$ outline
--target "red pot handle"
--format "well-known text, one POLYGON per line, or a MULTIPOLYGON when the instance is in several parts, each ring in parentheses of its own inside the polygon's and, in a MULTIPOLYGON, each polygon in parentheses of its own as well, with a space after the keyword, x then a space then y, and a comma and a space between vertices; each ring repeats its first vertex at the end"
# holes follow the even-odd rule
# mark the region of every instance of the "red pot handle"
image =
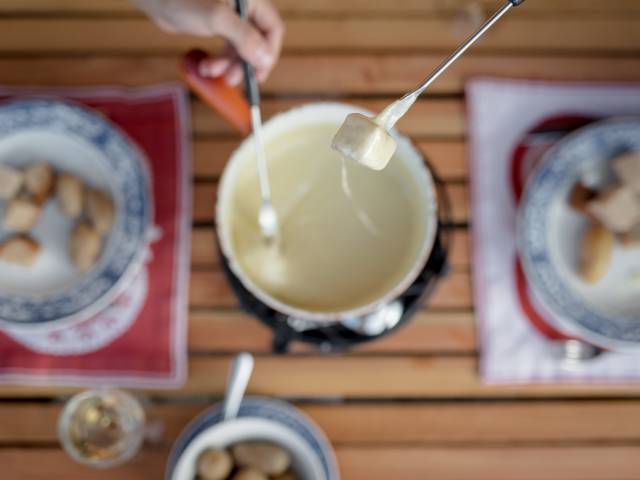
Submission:
POLYGON ((183 78, 193 92, 209 106, 215 110, 244 135, 250 134, 251 128, 250 106, 240 90, 227 84, 223 77, 210 78, 201 75, 199 69, 200 62, 210 56, 202 50, 194 49, 184 55, 180 64, 180 70, 183 78))

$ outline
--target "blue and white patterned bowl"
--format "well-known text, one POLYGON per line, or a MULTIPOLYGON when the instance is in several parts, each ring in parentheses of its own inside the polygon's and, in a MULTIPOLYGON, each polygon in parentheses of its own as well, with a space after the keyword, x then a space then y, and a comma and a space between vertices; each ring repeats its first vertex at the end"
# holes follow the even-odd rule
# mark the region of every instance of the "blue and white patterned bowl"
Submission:
MULTIPOLYGON (((58 170, 76 174, 93 187, 107 191, 116 204, 115 224, 105 240, 100 260, 91 271, 81 274, 73 268, 68 256, 68 244, 73 222, 65 217, 55 201, 49 201, 38 224, 30 234, 44 246, 34 267, 24 268, 0 262, 0 327, 4 321, 12 327, 34 328, 69 323, 87 318, 107 306, 138 272, 148 245, 153 215, 153 206, 150 175, 145 155, 122 131, 100 114, 77 104, 50 99, 24 99, 0 104, 0 164, 22 167, 38 162, 47 162, 58 170)), ((12 234, 0 227, 0 240, 12 234)), ((0 216, 5 206, 0 201, 0 216)))
POLYGON ((175 443, 169 458, 165 480, 193 480, 195 476, 196 459, 203 450, 209 447, 225 447, 240 441, 265 440, 280 444, 291 452, 294 468, 303 480, 339 480, 339 475, 335 455, 327 439, 321 431, 311 420, 290 404, 278 400, 262 397, 244 397, 237 419, 224 422, 221 403, 207 410, 194 419, 186 428, 175 443))
POLYGON ((627 250, 616 244, 609 272, 601 281, 594 285, 583 282, 578 273, 579 259, 583 234, 590 221, 570 207, 568 201, 571 190, 579 180, 592 187, 601 187, 611 182, 614 175, 610 165, 611 159, 627 151, 640 151, 640 119, 613 119, 590 125, 570 135, 549 151, 527 184, 519 213, 518 246, 528 281, 536 297, 553 311, 566 331, 603 348, 619 351, 639 351, 640 344, 640 250, 627 250))

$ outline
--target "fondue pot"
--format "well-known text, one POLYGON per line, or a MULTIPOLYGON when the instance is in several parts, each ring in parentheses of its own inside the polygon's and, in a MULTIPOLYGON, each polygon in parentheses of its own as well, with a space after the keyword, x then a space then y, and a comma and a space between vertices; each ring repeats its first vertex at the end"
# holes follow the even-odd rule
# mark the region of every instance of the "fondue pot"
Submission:
MULTIPOLYGON (((410 219, 412 225, 418 225, 418 246, 407 244, 407 251, 412 252, 410 260, 398 273, 396 281, 384 288, 372 298, 344 309, 328 309, 309 308, 278 298, 265 289, 251 276, 238 257, 233 235, 233 218, 238 214, 235 193, 242 172, 254 167, 252 137, 247 137, 231 155, 221 178, 217 196, 216 217, 217 233, 222 265, 233 288, 243 307, 276 329, 276 347, 283 350, 290 339, 294 338, 326 344, 326 340, 333 340, 338 348, 348 344, 373 338, 390 331, 407 318, 444 269, 446 261, 446 233, 441 220, 447 204, 438 188, 438 183, 422 155, 409 139, 396 131, 392 131, 399 147, 393 161, 401 162, 417 188, 415 201, 421 207, 406 214, 421 216, 410 219)), ((184 59, 182 67, 184 76, 191 88, 207 103, 219 112, 242 133, 249 133, 251 124, 248 105, 239 91, 226 85, 222 79, 209 79, 198 75, 197 65, 206 54, 193 50, 184 59)), ((353 106, 339 103, 322 102, 303 105, 276 115, 264 124, 263 129, 266 143, 275 138, 287 138, 288 133, 316 125, 335 125, 336 131, 348 113, 358 112, 367 115, 372 113, 353 106)), ((336 277, 344 273, 336 270, 336 277)), ((388 279, 381 278, 381 286, 388 279)))

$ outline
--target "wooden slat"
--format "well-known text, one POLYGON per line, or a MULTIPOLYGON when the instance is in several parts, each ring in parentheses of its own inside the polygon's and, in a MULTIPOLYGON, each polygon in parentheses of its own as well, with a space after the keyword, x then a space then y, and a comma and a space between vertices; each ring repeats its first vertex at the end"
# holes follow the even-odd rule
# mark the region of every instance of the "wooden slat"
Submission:
POLYGON ((164 471, 169 450, 168 448, 156 449, 146 449, 125 465, 109 469, 96 469, 74 463, 67 454, 60 449, 22 449, 9 448, 0 450, 0 462, 3 478, 14 480, 41 480, 46 478, 72 480, 156 480, 164 478, 164 471))
MULTIPOLYGON (((359 403, 339 405, 303 404, 298 406, 321 427, 333 444, 342 445, 452 444, 482 445, 543 443, 547 444, 629 442, 640 442, 640 432, 637 426, 640 421, 640 401, 619 401, 553 402, 486 402, 453 404, 431 403, 401 404, 377 403, 359 403)), ((0 444, 42 444, 56 442, 57 417, 62 409, 61 404, 26 403, 2 403, 0 410, 0 444)), ((209 407, 212 403, 181 403, 168 405, 152 404, 146 407, 150 421, 160 421, 163 426, 163 443, 173 442, 185 426, 198 414, 209 407)))
MULTIPOLYGON (((466 157, 466 144, 461 141, 436 141, 418 141, 417 145, 421 151, 429 160, 434 169, 441 178, 446 181, 461 181, 466 180, 468 171, 466 157)), ((231 154, 238 146, 241 141, 233 139, 197 139, 194 143, 193 153, 194 157, 194 173, 196 178, 203 179, 219 178, 231 154)))
MULTIPOLYGON (((192 271, 190 281, 190 304, 192 308, 231 307, 238 307, 238 302, 231 289, 223 272, 215 270, 213 271, 192 271)), ((465 271, 453 271, 440 281, 433 295, 429 298, 428 305, 435 308, 471 309, 472 303, 470 281, 470 274, 465 271)))
MULTIPOLYGON (((142 18, 106 19, 83 18, 75 19, 42 19, 0 18, 0 30, 3 40, 0 44, 0 51, 14 53, 95 52, 179 52, 197 45, 221 45, 221 41, 164 33, 150 21, 142 18)), ((288 19, 284 50, 320 50, 351 51, 358 50, 393 51, 401 49, 419 51, 452 50, 473 30, 473 25, 461 25, 458 18, 392 18, 384 19, 353 17, 342 19, 325 19, 312 17, 288 19)), ((600 17, 577 19, 570 15, 559 15, 547 18, 530 18, 514 13, 510 18, 493 29, 474 47, 474 51, 554 51, 605 52, 609 51, 636 52, 640 50, 640 32, 637 28, 637 19, 624 16, 613 19, 600 17)))
MULTIPOLYGON (((465 109, 464 102, 460 99, 453 100, 445 99, 429 99, 416 102, 409 113, 399 121, 397 126, 403 133, 419 138, 458 139, 465 135, 466 131, 465 109)), ((215 112, 201 102, 195 101, 191 104, 192 112, 192 127, 195 135, 223 135, 236 134, 235 130, 215 112)), ((317 97, 313 97, 307 100, 266 100, 262 102, 263 111, 266 119, 276 114, 307 103, 324 100, 317 97)), ((395 99, 391 98, 374 100, 354 98, 345 98, 340 101, 351 104, 376 112, 380 111, 395 99)))
POLYGON ((343 479, 386 480, 392 478, 407 480, 422 480, 430 478, 441 480, 479 479, 488 480, 538 480, 546 478, 557 480, 627 480, 636 479, 640 468, 640 448, 636 446, 606 447, 588 447, 546 448, 490 448, 484 449, 468 448, 452 449, 440 448, 400 447, 393 449, 382 447, 376 449, 352 447, 339 448, 337 453, 343 479))
POLYGON ((235 149, 239 146, 241 139, 195 139, 193 146, 194 175, 198 178, 218 178, 221 174, 231 155, 235 149))
POLYGON ((3 0, 0 4, 0 12, 14 14, 18 12, 31 13, 51 12, 64 13, 106 13, 137 12, 136 7, 128 0, 93 0, 89 2, 78 0, 3 0))
MULTIPOLYGON (((195 221, 210 221, 214 220, 215 214, 215 201, 217 193, 217 184, 212 182, 196 183, 193 193, 193 217, 195 221)), ((469 219, 469 193, 466 184, 446 184, 446 190, 449 196, 451 203, 451 207, 452 220, 457 223, 466 223, 469 219)))
POLYGON ((208 182, 204 183, 195 183, 193 190, 193 220, 197 222, 209 222, 215 220, 215 215, 218 186, 217 182, 208 182))
POLYGON ((191 273, 189 290, 190 306, 200 308, 223 307, 238 307, 238 303, 231 289, 223 272, 217 270, 215 271, 194 271, 191 273))
POLYGON ((437 175, 446 182, 468 180, 467 146, 464 142, 446 141, 418 141, 417 146, 427 159, 437 175))
MULTIPOLYGON (((485 11, 496 8, 496 0, 404 0, 400 2, 393 0, 378 0, 374 2, 367 0, 351 0, 347 2, 339 0, 307 0, 303 2, 295 0, 274 0, 281 13, 298 15, 311 14, 369 14, 404 15, 453 13, 463 11, 471 5, 481 5, 485 11)), ((89 2, 77 0, 3 0, 0 4, 0 13, 14 13, 18 12, 31 13, 54 12, 59 14, 64 13, 123 13, 132 14, 138 11, 129 0, 93 0, 89 2)), ((598 13, 603 14, 639 14, 640 8, 635 0, 565 0, 560 3, 556 0, 537 0, 528 3, 522 14, 598 13)))
MULTIPOLYGON (((400 2, 396 0, 377 0, 373 3, 369 0, 351 0, 347 2, 340 0, 308 0, 304 2, 293 0, 276 0, 276 4, 285 12, 308 13, 358 13, 413 14, 419 13, 426 14, 459 12, 480 4, 485 12, 489 12, 496 8, 497 1, 493 0, 404 0, 400 2)), ((545 14, 576 13, 640 13, 640 7, 636 0, 617 0, 613 3, 609 0, 564 0, 560 2, 556 0, 535 0, 527 3, 526 8, 522 8, 518 13, 523 16, 529 13, 545 14)))
MULTIPOLYGON (((554 448, 545 447, 499 448, 444 448, 415 446, 397 447, 367 447, 351 446, 337 447, 336 451, 341 477, 345 480, 386 480, 392 478, 407 480, 434 478, 441 480, 514 480, 539 480, 544 477, 559 480, 637 480, 637 474, 640 469, 640 448, 636 446, 589 446, 554 448)), ((7 478, 25 480, 41 480, 45 478, 58 478, 68 480, 98 480, 102 479, 135 480, 155 480, 162 478, 168 449, 145 450, 127 465, 107 470, 95 470, 73 464, 63 451, 58 449, 13 449, 0 449, 0 463, 7 478)))
MULTIPOLYGON (((199 269, 215 267, 219 264, 219 259, 217 241, 214 229, 207 227, 194 228, 192 233, 191 252, 193 266, 199 269)), ((455 269, 460 270, 468 268, 470 263, 469 238, 469 232, 461 228, 452 230, 453 237, 449 259, 449 264, 455 269)))
MULTIPOLYGON (((311 54, 287 54, 283 56, 267 82, 261 88, 264 94, 331 94, 338 95, 353 94, 399 94, 417 83, 442 60, 443 55, 415 54, 335 55, 311 54)), ((0 57, 0 84, 27 85, 99 85, 111 83, 130 85, 139 85, 175 81, 179 79, 176 56, 172 55, 135 57, 106 55, 80 58, 59 56, 47 57, 0 57)), ((474 76, 502 76, 531 79, 588 81, 640 80, 640 58, 615 58, 590 54, 589 56, 490 55, 474 52, 460 58, 430 89, 430 93, 458 94, 462 91, 465 80, 474 76)))
POLYGON ((640 421, 640 404, 636 402, 547 402, 455 404, 363 404, 341 405, 311 405, 302 407, 323 429, 334 443, 346 444, 435 443, 466 443, 470 444, 552 442, 616 442, 640 440, 640 432, 635 427, 640 421))
MULTIPOLYGON (((438 399, 443 398, 561 398, 565 397, 606 398, 640 398, 640 384, 552 384, 524 385, 484 385, 478 375, 476 358, 470 357, 350 355, 344 356, 308 355, 269 356, 257 357, 255 370, 249 389, 249 393, 276 396, 299 398, 377 398, 381 399, 422 398, 438 399)), ((197 395, 210 395, 221 396, 224 389, 231 356, 192 356, 190 360, 189 379, 181 390, 160 390, 146 392, 167 397, 175 397, 197 395)), ((53 386, 43 387, 13 386, 7 385, 0 390, 0 398, 35 397, 49 397, 74 392, 79 389, 53 386)))
MULTIPOLYGON (((478 25, 460 25, 459 20, 429 19, 395 19, 381 20, 373 19, 325 20, 290 20, 287 25, 286 49, 320 49, 343 50, 363 49, 380 51, 400 49, 422 51, 449 50, 458 46, 478 25)), ((632 18, 624 20, 589 19, 579 20, 567 15, 534 20, 520 17, 515 12, 511 17, 493 28, 474 47, 474 51, 512 51, 516 50, 575 51, 601 52, 614 50, 632 52, 640 48, 640 32, 637 28, 637 20, 632 18)))
MULTIPOLYGON (((382 339, 354 348, 353 353, 419 354, 430 353, 471 353, 476 349, 474 321, 472 312, 441 312, 430 310, 420 310, 408 324, 382 339)), ((214 353, 245 351, 261 353, 272 352, 273 331, 251 316, 235 311, 209 311, 193 312, 189 317, 189 350, 200 354, 205 352, 214 353)), ((295 353, 312 353, 316 351, 314 347, 295 341, 291 346, 291 351, 295 353)))
MULTIPOLYGON (((249 390, 253 393, 292 397, 350 397, 354 398, 451 397, 469 398, 474 397, 494 397, 603 396, 607 397, 627 395, 637 397, 640 393, 640 385, 608 385, 570 384, 489 386, 482 383, 477 374, 475 358, 420 357, 326 356, 281 357, 280 356, 259 357, 249 390)), ((228 358, 208 358, 192 357, 190 365, 189 380, 182 392, 219 394, 223 391, 229 362, 228 358)))
MULTIPOLYGON (((63 406, 59 403, 22 403, 0 402, 0 447, 13 444, 48 444, 57 442, 57 422, 63 406)), ((208 408, 210 404, 189 402, 169 405, 145 404, 145 411, 149 423, 161 422, 162 430, 161 442, 167 444, 174 441, 187 424, 198 414, 208 408)))
POLYGON ((218 246, 216 234, 214 228, 205 227, 201 228, 194 228, 192 232, 191 247, 191 261, 192 265, 201 269, 206 268, 210 268, 218 265, 219 261, 218 246))

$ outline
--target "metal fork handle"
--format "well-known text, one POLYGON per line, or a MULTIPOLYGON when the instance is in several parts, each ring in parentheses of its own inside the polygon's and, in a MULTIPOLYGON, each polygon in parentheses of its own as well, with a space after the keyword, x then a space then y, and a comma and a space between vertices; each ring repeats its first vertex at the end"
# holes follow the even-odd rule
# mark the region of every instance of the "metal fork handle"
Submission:
POLYGON ((464 43, 460 46, 446 59, 420 84, 411 92, 405 95, 405 97, 413 95, 420 95, 469 48, 474 44, 504 15, 513 7, 521 4, 525 0, 509 0, 489 19, 473 34, 466 39, 464 43))
MULTIPOLYGON (((245 83, 245 95, 250 105, 255 106, 260 104, 260 96, 258 84, 255 74, 255 68, 248 62, 243 59, 242 65, 245 83)), ((247 21, 249 16, 247 0, 235 0, 235 9, 238 14, 243 20, 247 21)))
POLYGON ((525 0, 507 0, 504 5, 473 34, 466 39, 464 43, 460 46, 446 59, 414 89, 410 91, 393 104, 389 106, 376 117, 376 122, 384 127, 388 129, 394 126, 397 121, 404 115, 416 99, 456 61, 461 56, 479 39, 503 16, 513 7, 522 4, 525 0), (405 106, 401 109, 396 109, 394 106, 400 104, 405 106))

